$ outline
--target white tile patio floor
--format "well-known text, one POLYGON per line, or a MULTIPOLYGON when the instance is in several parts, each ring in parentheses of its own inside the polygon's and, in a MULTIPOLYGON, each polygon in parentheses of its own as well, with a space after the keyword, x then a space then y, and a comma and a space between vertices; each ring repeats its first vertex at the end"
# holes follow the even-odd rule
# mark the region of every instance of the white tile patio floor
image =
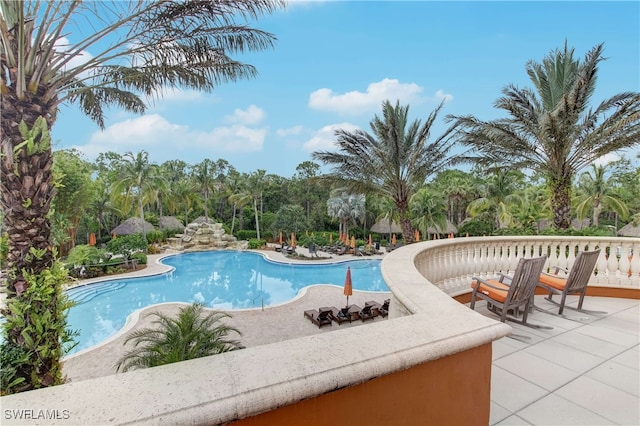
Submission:
MULTIPOLYGON (((514 322, 507 322, 514 328, 514 336, 503 338, 493 343, 493 358, 490 425, 640 425, 640 300, 596 297, 586 297, 583 308, 607 313, 595 315, 565 309, 565 318, 536 310, 529 315, 528 322, 553 327, 552 330, 530 328, 514 322)), ((536 304, 540 309, 557 313, 557 307, 540 296, 536 296, 536 304)), ((493 317, 482 304, 476 304, 476 311, 493 317)), ((578 297, 572 297, 568 305, 576 306, 578 297)))

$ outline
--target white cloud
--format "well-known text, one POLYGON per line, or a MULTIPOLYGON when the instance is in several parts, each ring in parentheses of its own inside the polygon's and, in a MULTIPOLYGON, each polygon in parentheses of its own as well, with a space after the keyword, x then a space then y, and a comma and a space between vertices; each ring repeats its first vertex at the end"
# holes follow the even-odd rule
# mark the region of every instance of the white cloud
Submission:
POLYGON ((155 145, 162 141, 187 133, 189 127, 170 123, 163 117, 157 114, 150 114, 116 123, 110 126, 103 131, 94 133, 90 140, 90 144, 102 144, 114 146, 127 146, 132 144, 139 145, 155 145))
POLYGON ((385 78, 382 81, 369 84, 367 88, 366 92, 352 91, 342 94, 336 94, 331 89, 323 88, 315 91, 311 93, 308 104, 310 108, 320 110, 337 112, 343 114, 360 114, 374 110, 378 110, 384 100, 389 100, 393 102, 397 100, 404 104, 420 102, 423 88, 414 83, 402 83, 396 79, 385 78))
POLYGON ((444 100, 446 102, 450 102, 454 99, 453 95, 445 93, 443 90, 439 89, 440 90, 437 90, 434 96, 435 99, 440 102, 440 101, 444 100))
POLYGON ((305 128, 301 125, 298 125, 288 128, 281 129, 277 129, 276 134, 280 137, 284 137, 293 135, 297 135, 301 134, 304 129, 305 128))
POLYGON ((349 131, 353 131, 359 129, 359 127, 353 124, 344 121, 343 123, 333 124, 325 126, 316 132, 314 136, 303 144, 303 150, 310 152, 321 150, 333 150, 335 147, 334 143, 335 139, 335 131, 339 129, 349 131))
POLYGON ((614 153, 609 153, 595 160, 593 163, 598 166, 604 166, 609 164, 610 163, 620 160, 621 157, 618 154, 614 153))
MULTIPOLYGON (((75 53, 70 57, 68 62, 63 66, 63 70, 69 70, 79 66, 83 65, 92 59, 94 57, 88 51, 82 50, 81 52, 75 53)), ((55 40, 54 44, 56 51, 61 52, 68 52, 71 45, 69 41, 66 37, 61 37, 55 40)), ((88 74, 84 72, 79 75, 80 78, 86 78, 88 74)))
POLYGON ((232 123, 240 123, 250 125, 254 125, 260 123, 264 119, 266 115, 264 111, 260 108, 252 104, 245 110, 235 109, 233 114, 225 116, 225 121, 232 123))
POLYGON ((241 125, 234 125, 229 127, 222 127, 216 128, 212 131, 204 134, 198 134, 194 141, 195 141, 199 149, 211 149, 220 150, 226 152, 254 152, 262 150, 267 130, 266 128, 256 129, 251 128, 241 125))
POLYGON ((204 99, 204 92, 192 90, 184 90, 177 88, 165 88, 162 92, 157 98, 162 101, 183 102, 191 102, 198 101, 204 99))
POLYGON ((159 114, 151 114, 140 117, 125 120, 107 127, 104 131, 93 133, 88 144, 75 147, 91 159, 95 158, 101 152, 112 151, 122 154, 128 151, 137 152, 144 149, 153 154, 153 161, 164 161, 177 158, 180 152, 185 153, 190 153, 195 157, 203 158, 208 156, 223 157, 226 153, 239 152, 251 152, 262 151, 268 128, 251 128, 240 124, 218 127, 211 130, 192 129, 188 126, 172 123, 159 114), (157 159, 162 156, 162 160, 157 159))

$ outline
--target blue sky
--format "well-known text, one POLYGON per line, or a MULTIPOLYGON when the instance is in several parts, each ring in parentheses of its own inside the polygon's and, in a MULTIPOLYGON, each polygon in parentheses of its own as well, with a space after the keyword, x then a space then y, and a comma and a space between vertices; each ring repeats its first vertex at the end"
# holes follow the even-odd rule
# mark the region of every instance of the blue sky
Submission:
POLYGON ((53 129, 54 149, 78 148, 90 162, 101 152, 148 151, 151 162, 159 163, 177 158, 194 165, 205 159, 225 159, 239 171, 248 173, 260 169, 286 177, 294 176, 296 165, 311 159, 311 151, 332 149, 333 132, 336 128, 369 130, 369 124, 385 99, 410 105, 410 119, 425 119, 444 98, 448 99, 431 134, 437 136, 446 129, 445 114, 472 114, 484 120, 504 116, 492 106, 508 83, 531 88, 525 69, 527 60, 541 61, 552 49, 562 48, 566 40, 580 58, 591 48, 604 41, 606 61, 601 63, 593 105, 617 93, 640 90, 640 1, 602 2, 583 1, 441 2, 330 1, 326 2, 293 2, 285 9, 254 22, 253 26, 273 33, 278 39, 274 49, 235 57, 257 67, 259 75, 254 79, 225 84, 209 94, 187 91, 168 93, 163 100, 152 105, 143 117, 114 109, 109 112, 104 132, 73 106, 63 104, 53 129))

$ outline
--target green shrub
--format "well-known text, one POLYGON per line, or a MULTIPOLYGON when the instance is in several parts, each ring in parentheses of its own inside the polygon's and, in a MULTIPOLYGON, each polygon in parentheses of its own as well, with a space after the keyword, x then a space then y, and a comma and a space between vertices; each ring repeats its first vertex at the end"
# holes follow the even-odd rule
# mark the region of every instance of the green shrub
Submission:
POLYGON ((147 256, 145 253, 141 252, 136 252, 131 255, 131 260, 136 260, 138 264, 142 265, 147 264, 147 256))
POLYGON ((133 235, 118 236, 117 238, 110 240, 107 244, 107 250, 111 252, 114 255, 122 255, 127 261, 133 253, 139 251, 147 252, 147 242, 143 238, 141 234, 131 234, 133 235))
POLYGON ((266 246, 266 240, 254 238, 252 238, 248 240, 248 248, 251 249, 258 249, 262 248, 266 246))
POLYGON ((146 237, 148 244, 160 243, 165 240, 165 237, 163 232, 158 230, 154 230, 147 233, 146 232, 146 237))
POLYGON ((257 238, 257 231, 253 230, 239 230, 241 231, 237 231, 236 236, 238 240, 248 240, 257 238))
MULTIPOLYGON (((67 329, 67 311, 73 304, 62 290, 62 286, 68 279, 67 271, 60 262, 55 261, 51 267, 35 275, 24 270, 24 276, 28 284, 27 290, 19 296, 8 298, 6 303, 5 320, 2 324, 2 377, 0 394, 5 395, 64 383, 65 379, 62 374, 62 366, 60 361, 63 355, 75 346, 72 338, 77 334, 67 329)), ((32 248, 30 255, 38 257, 43 254, 38 250, 32 248)))
POLYGON ((68 266, 72 267, 76 265, 91 265, 99 263, 101 260, 105 260, 107 256, 105 250, 97 248, 98 247, 87 245, 77 245, 71 249, 65 261, 68 266))

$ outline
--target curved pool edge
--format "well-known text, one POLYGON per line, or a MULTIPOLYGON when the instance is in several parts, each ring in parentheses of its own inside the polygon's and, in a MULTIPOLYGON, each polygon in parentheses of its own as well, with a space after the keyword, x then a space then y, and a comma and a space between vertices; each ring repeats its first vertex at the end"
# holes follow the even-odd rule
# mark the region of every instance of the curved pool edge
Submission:
MULTIPOLYGON (((333 258, 309 261, 298 259, 278 259, 277 255, 285 256, 275 251, 247 250, 202 250, 197 251, 173 252, 147 256, 154 263, 148 262, 147 267, 137 271, 120 274, 116 276, 101 277, 83 280, 79 284, 65 288, 65 291, 108 282, 133 278, 143 278, 167 274, 176 269, 172 266, 167 265, 161 262, 167 258, 188 254, 202 252, 236 251, 253 253, 261 256, 267 261, 278 264, 292 265, 335 264, 359 261, 374 260, 380 263, 381 257, 371 258, 352 257, 335 260, 333 258), (270 257, 269 254, 276 254, 270 257)), ((162 306, 183 305, 187 306, 191 303, 175 301, 158 303, 146 306, 136 310, 126 317, 124 325, 113 334, 96 344, 73 353, 63 356, 62 361, 70 360, 97 350, 112 343, 133 329, 139 324, 142 312, 162 306)), ((206 310, 232 312, 257 311, 278 308, 296 302, 307 294, 308 289, 318 286, 327 286, 341 288, 339 285, 327 283, 317 283, 300 289, 294 297, 286 301, 271 305, 260 307, 228 310, 212 308, 205 306, 206 310)), ((385 294, 389 291, 374 291, 353 289, 354 294, 358 292, 363 293, 376 293, 385 294)))

